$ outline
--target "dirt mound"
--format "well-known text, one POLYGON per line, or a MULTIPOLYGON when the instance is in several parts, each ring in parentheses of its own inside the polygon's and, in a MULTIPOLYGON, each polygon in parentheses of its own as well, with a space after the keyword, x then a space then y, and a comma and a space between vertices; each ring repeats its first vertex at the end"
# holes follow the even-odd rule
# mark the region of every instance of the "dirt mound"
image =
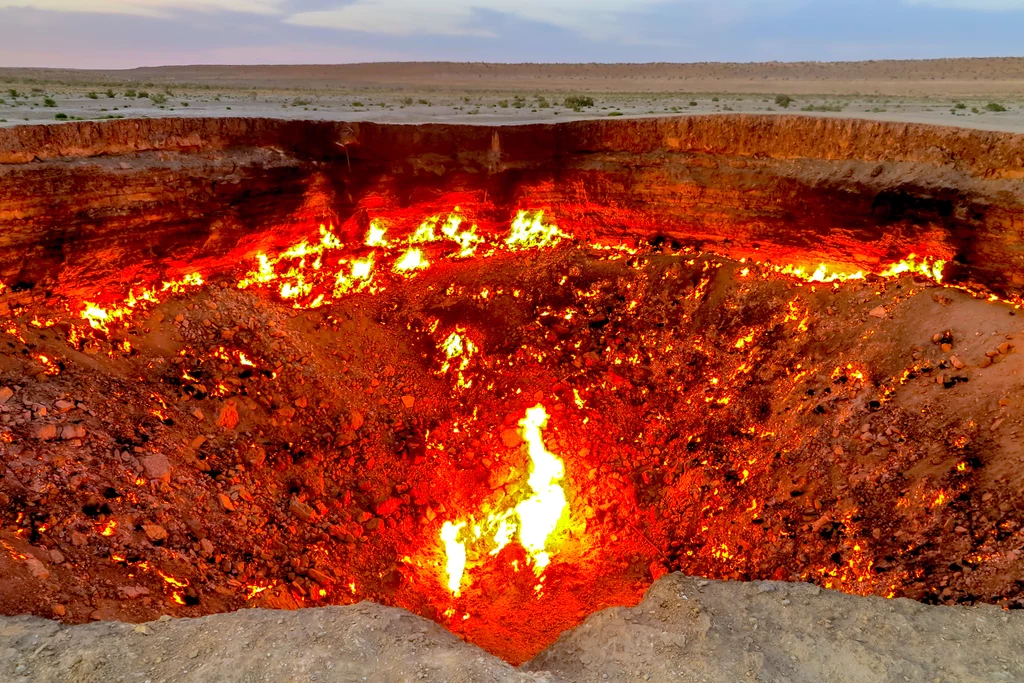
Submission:
POLYGON ((142 625, 103 623, 69 627, 31 617, 0 618, 0 677, 13 682, 174 681, 402 681, 473 682, 698 681, 704 683, 762 681, 876 683, 914 681, 1016 681, 1024 676, 1024 616, 987 606, 968 608, 927 607, 911 601, 854 597, 804 584, 711 582, 674 574, 659 579, 636 608, 612 608, 596 614, 519 670, 454 637, 437 625, 401 610, 367 603, 287 612, 248 610, 196 619, 169 619, 142 625))

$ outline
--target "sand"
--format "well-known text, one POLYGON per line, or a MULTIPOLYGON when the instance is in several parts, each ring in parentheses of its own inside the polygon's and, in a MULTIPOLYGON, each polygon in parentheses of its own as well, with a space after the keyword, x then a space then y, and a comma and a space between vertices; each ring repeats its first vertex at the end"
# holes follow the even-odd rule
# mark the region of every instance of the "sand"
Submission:
POLYGON ((826 63, 579 65, 439 63, 279 66, 174 66, 115 71, 0 69, 0 126, 84 119, 197 116, 250 116, 404 123, 445 122, 501 124, 548 122, 612 116, 636 117, 720 113, 786 113, 938 124, 1024 133, 1024 58, 826 63), (576 109, 566 106, 566 98, 576 95, 593 97, 595 106, 576 109), (793 98, 787 107, 775 101, 778 94, 793 98))

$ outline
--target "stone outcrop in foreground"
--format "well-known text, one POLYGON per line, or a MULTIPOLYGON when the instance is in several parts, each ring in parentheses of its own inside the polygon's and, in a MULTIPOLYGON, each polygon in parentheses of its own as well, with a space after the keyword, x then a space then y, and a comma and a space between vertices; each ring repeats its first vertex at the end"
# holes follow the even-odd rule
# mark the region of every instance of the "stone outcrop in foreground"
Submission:
POLYGON ((0 618, 0 680, 41 682, 190 681, 365 681, 508 682, 671 681, 711 683, 745 681, 830 682, 943 681, 963 683, 1024 680, 1024 615, 990 606, 964 608, 932 607, 904 599, 863 598, 820 589, 809 584, 710 582, 673 573, 655 583, 637 608, 610 608, 593 615, 519 670, 461 641, 437 625, 401 610, 367 603, 287 612, 248 610, 193 619, 167 620, 141 625, 101 623, 70 627, 32 617, 0 618))

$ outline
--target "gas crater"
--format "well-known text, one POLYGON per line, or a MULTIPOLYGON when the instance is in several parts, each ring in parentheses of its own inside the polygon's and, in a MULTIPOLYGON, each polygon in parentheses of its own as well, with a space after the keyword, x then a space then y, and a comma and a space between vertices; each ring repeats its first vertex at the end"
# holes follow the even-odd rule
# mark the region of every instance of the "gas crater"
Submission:
POLYGON ((1024 565, 1017 561, 1022 535, 1020 296, 1024 280, 1021 136, 902 124, 793 117, 719 116, 506 127, 351 124, 250 119, 123 121, 0 130, 0 503, 1 610, 78 621, 202 615, 254 606, 289 608, 371 601, 405 608, 518 665, 602 607, 636 604, 652 581, 673 570, 716 579, 808 582, 847 592, 952 604, 1024 605, 1024 565))

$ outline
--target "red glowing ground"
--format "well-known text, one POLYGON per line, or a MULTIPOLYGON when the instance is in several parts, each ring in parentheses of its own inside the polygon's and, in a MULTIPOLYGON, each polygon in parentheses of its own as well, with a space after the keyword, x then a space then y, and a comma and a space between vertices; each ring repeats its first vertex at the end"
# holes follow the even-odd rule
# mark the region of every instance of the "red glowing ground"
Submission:
POLYGON ((658 243, 590 246, 531 212, 505 232, 485 232, 440 216, 428 236, 414 223, 344 246, 331 229, 308 226, 305 245, 219 270, 78 298, 52 298, 53 306, 15 310, 5 325, 0 385, 12 388, 3 408, 2 536, 0 609, 85 621, 91 618, 149 619, 164 613, 191 616, 250 606, 296 607, 368 600, 407 607, 513 663, 521 663, 602 607, 636 603, 653 578, 673 570, 717 578, 809 581, 852 592, 951 602, 994 601, 1020 605, 1020 567, 1009 559, 1024 502, 1007 484, 1020 447, 998 430, 1021 399, 1011 398, 1020 325, 1010 306, 936 284, 943 265, 923 254, 864 274, 794 258, 793 264, 741 262, 658 243), (515 537, 497 552, 493 529, 472 527, 537 495, 519 421, 538 403, 551 415, 542 431, 544 446, 562 464, 565 504, 543 546, 551 564, 536 572, 537 555, 515 537), (462 522, 467 564, 454 596, 441 531, 445 522, 462 522))

